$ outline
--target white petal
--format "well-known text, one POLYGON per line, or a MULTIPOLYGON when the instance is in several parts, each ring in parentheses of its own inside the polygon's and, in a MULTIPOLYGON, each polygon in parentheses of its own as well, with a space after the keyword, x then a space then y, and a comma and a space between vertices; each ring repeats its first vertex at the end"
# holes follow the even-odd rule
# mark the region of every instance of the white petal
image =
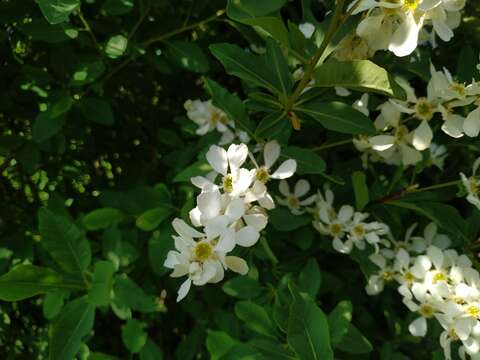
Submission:
POLYGON ((191 280, 189 277, 180 287, 178 291, 178 295, 176 301, 178 302, 182 300, 188 293, 190 289, 191 285, 191 280))
POLYGON ((268 193, 266 193, 263 197, 258 199, 258 202, 260 206, 268 210, 274 209, 275 208, 275 204, 270 194, 268 193))
POLYGON ((212 239, 218 236, 224 232, 225 232, 227 227, 229 223, 229 219, 226 215, 222 215, 208 221, 206 224, 205 228, 205 232, 207 236, 208 239, 212 239))
POLYGON ((353 207, 349 205, 343 205, 340 209, 337 217, 340 222, 344 224, 350 220, 352 218, 354 211, 353 207))
POLYGON ((415 149, 410 147, 403 143, 401 144, 400 145, 400 149, 402 157, 402 161, 405 166, 411 165, 416 163, 422 160, 422 156, 420 152, 415 149))
POLYGON ((274 163, 276 162, 280 155, 280 146, 277 141, 273 140, 265 144, 264 151, 264 155, 265 167, 267 168, 271 168, 274 163))
POLYGON ((337 251, 341 253, 346 254, 350 253, 353 247, 353 242, 349 239, 344 242, 343 242, 337 237, 333 240, 332 244, 333 248, 337 251))
POLYGON ((232 229, 227 229, 220 237, 219 241, 215 247, 215 250, 221 252, 227 253, 233 250, 235 246, 235 231, 232 229))
POLYGON ((310 39, 315 31, 315 26, 312 24, 307 22, 299 25, 299 30, 301 31, 305 38, 310 39))
POLYGON ((442 250, 434 246, 429 246, 427 250, 427 255, 428 257, 434 265, 436 269, 441 269, 444 261, 444 256, 442 250))
POLYGON ((178 252, 172 250, 168 252, 166 259, 164 263, 164 266, 168 268, 173 269, 179 262, 177 256, 178 252))
POLYGON ((225 259, 226 266, 231 270, 237 273, 242 275, 246 275, 247 274, 249 269, 247 264, 245 260, 241 258, 234 256, 227 256, 225 259))
POLYGON ((290 195, 290 189, 287 181, 283 180, 281 180, 279 184, 279 192, 286 197, 290 195))
POLYGON ((221 210, 221 195, 219 190, 215 189, 214 191, 202 192, 197 198, 197 205, 199 210, 201 214, 202 221, 207 221, 219 215, 221 210))
POLYGON ((413 336, 422 337, 426 336, 427 328, 427 322, 425 318, 421 317, 419 317, 410 324, 408 328, 410 332, 413 336))
POLYGON ((194 226, 199 227, 202 225, 201 221, 201 217, 202 213, 200 211, 198 207, 194 207, 189 213, 190 220, 194 226))
POLYGON ((232 200, 228 205, 225 211, 225 215, 229 218, 231 222, 233 222, 241 218, 243 215, 245 211, 245 204, 243 199, 239 198, 232 200))
POLYGON ((297 165, 296 161, 292 159, 287 159, 289 160, 284 161, 280 166, 271 176, 272 178, 277 179, 283 179, 291 177, 295 172, 297 167, 297 165))
POLYGON ((192 177, 190 180, 193 185, 201 189, 203 189, 205 186, 212 185, 212 182, 208 179, 202 176, 195 176, 197 177, 192 177))
POLYGON ((209 163, 215 171, 223 175, 227 175, 228 164, 228 160, 227 151, 220 147, 215 145, 212 145, 206 154, 206 158, 209 163))
POLYGON ((395 143, 395 137, 387 135, 379 135, 373 137, 369 139, 369 142, 373 149, 379 151, 384 151, 392 147, 395 143))
POLYGON ((244 144, 237 145, 233 144, 231 144, 228 149, 227 153, 228 159, 232 173, 234 173, 237 168, 238 170, 241 166, 245 161, 248 155, 248 147, 244 144))
POLYGON ((294 196, 298 198, 302 197, 310 191, 310 185, 308 181, 303 179, 300 179, 295 185, 294 192, 294 196))
POLYGON ((177 233, 181 236, 183 237, 192 238, 196 238, 204 236, 205 235, 196 230, 185 223, 182 219, 178 218, 177 218, 173 220, 172 225, 177 233))
POLYGON ((466 135, 470 137, 476 137, 479 135, 480 131, 480 107, 478 107, 469 114, 465 120, 463 125, 463 129, 466 135))
POLYGON ((260 235, 258 231, 256 230, 251 226, 246 226, 238 231, 236 234, 236 243, 241 246, 246 247, 250 247, 254 245, 258 240, 260 235))
POLYGON ((410 54, 416 49, 418 41, 418 36, 420 28, 417 24, 412 11, 406 14, 404 21, 400 25, 393 35, 389 45, 389 50, 393 52, 397 56, 401 57, 406 56, 410 54))
POLYGON ((259 213, 257 214, 248 214, 243 216, 244 221, 247 225, 251 226, 258 231, 259 231, 263 230, 266 226, 268 222, 268 217, 263 214, 259 213))
POLYGON ((464 122, 464 118, 461 116, 454 114, 448 117, 443 124, 441 128, 444 132, 450 136, 455 138, 459 138, 463 136, 464 122))
POLYGON ((418 127, 414 130, 413 135, 413 139, 412 143, 413 145, 416 149, 421 151, 427 149, 430 145, 433 137, 433 133, 427 121, 423 120, 418 127))

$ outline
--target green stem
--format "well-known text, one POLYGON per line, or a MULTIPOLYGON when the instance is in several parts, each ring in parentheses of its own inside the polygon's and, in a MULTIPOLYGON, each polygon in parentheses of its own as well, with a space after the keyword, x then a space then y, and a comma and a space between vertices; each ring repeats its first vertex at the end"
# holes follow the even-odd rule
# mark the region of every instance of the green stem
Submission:
POLYGON ((96 48, 101 52, 102 48, 98 41, 97 41, 96 37, 91 28, 88 22, 84 17, 82 12, 80 8, 78 11, 78 16, 82 23, 84 27, 84 30, 88 32, 96 48))
POLYGON ((344 145, 349 144, 351 143, 353 139, 346 139, 348 140, 344 140, 327 144, 322 145, 318 147, 313 148, 310 150, 317 151, 321 151, 326 149, 344 145))
POLYGON ((455 180, 457 181, 452 181, 444 183, 434 185, 426 187, 414 189, 415 190, 410 191, 410 193, 427 191, 432 190, 434 190, 447 187, 454 186, 460 183, 461 180, 455 180))

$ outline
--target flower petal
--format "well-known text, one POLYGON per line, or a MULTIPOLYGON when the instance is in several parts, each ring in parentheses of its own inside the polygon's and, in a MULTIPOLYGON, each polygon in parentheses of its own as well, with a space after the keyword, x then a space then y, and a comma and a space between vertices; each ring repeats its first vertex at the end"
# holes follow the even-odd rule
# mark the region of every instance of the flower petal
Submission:
POLYGON ((414 130, 413 135, 413 139, 412 144, 415 148, 416 149, 420 151, 427 149, 430 145, 433 137, 433 133, 427 121, 423 120, 418 127, 414 130))
POLYGON ((469 114, 465 120, 463 125, 463 129, 466 135, 470 137, 476 137, 479 135, 480 131, 480 107, 478 107, 469 114))
POLYGON ((241 246, 246 247, 250 247, 254 245, 258 240, 260 235, 258 231, 256 230, 251 226, 246 226, 238 231, 236 234, 236 243, 241 246))
POLYGON ((212 239, 220 235, 227 230, 227 227, 229 223, 229 219, 226 215, 222 215, 208 221, 205 226, 205 232, 208 239, 212 239))
POLYGON ((279 192, 286 197, 288 197, 290 194, 290 188, 287 181, 283 180, 281 180, 279 184, 279 192))
POLYGON ((417 46, 420 27, 417 23, 414 16, 413 12, 408 12, 406 15, 404 20, 393 34, 392 38, 389 45, 389 50, 393 52, 396 56, 401 57, 409 55, 415 50, 417 46))
POLYGON ((264 155, 265 167, 267 168, 271 168, 274 163, 276 162, 280 155, 280 146, 278 142, 274 140, 265 144, 264 151, 264 155))
POLYGON ((291 177, 295 172, 297 167, 297 165, 296 161, 292 159, 287 159, 289 160, 284 161, 280 166, 271 176, 271 178, 278 179, 283 179, 291 177))
POLYGON ((308 181, 304 179, 300 179, 295 185, 294 192, 294 196, 298 198, 299 198, 307 194, 310 190, 310 185, 308 181))
POLYGON ((185 223, 186 222, 179 218, 177 218, 173 220, 172 225, 176 232, 182 237, 191 238, 195 238, 202 237, 205 235, 204 234, 196 230, 190 226, 185 223))
POLYGON ((369 142, 373 149, 379 151, 384 151, 392 147, 395 143, 395 137, 387 135, 379 135, 373 137, 369 139, 369 142))
POLYGON ((425 318, 421 317, 419 317, 411 323, 410 324, 408 328, 410 332, 413 336, 422 337, 426 336, 427 328, 427 322, 425 318))
POLYGON ((176 301, 179 302, 187 295, 190 289, 191 285, 191 280, 189 277, 180 287, 178 291, 178 295, 176 301))
POLYGON ((227 256, 225 259, 225 263, 228 268, 233 271, 241 275, 245 275, 248 273, 249 269, 247 264, 245 260, 239 257, 235 256, 227 256))
POLYGON ((228 159, 229 163, 232 173, 235 173, 237 169, 238 169, 242 166, 245 161, 248 155, 248 147, 244 144, 237 145, 233 144, 231 144, 228 149, 227 154, 228 159))
POLYGON ((228 160, 227 151, 219 146, 212 145, 206 154, 206 158, 208 162, 212 167, 215 171, 223 175, 227 175, 228 164, 228 160))
POLYGON ((243 199, 237 198, 238 199, 233 199, 228 205, 225 210, 225 215, 229 218, 231 222, 233 222, 241 218, 243 215, 245 211, 245 204, 243 199))

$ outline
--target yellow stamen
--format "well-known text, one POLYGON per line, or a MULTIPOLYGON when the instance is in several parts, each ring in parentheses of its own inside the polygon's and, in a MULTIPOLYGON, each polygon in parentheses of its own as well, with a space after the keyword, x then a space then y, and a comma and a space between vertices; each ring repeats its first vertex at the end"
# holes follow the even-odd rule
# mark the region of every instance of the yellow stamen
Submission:
POLYGON ((270 177, 268 169, 264 167, 257 169, 256 174, 256 179, 261 182, 264 183, 268 182, 268 181, 270 177))
POLYGON ((207 242, 201 242, 195 245, 194 254, 195 259, 199 262, 204 262, 209 259, 213 257, 214 253, 214 252, 213 248, 211 244, 207 242))

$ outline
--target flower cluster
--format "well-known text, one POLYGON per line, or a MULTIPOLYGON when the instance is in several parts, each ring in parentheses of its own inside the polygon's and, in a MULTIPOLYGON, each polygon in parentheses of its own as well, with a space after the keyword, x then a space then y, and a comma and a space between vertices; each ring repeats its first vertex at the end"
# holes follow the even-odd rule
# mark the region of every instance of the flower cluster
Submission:
MULTIPOLYGON (((430 149, 431 157, 440 159, 433 159, 433 164, 441 165, 442 160, 446 155, 445 150, 432 143, 433 138, 432 123, 437 117, 440 122, 442 132, 454 138, 459 138, 464 136, 475 137, 480 133, 480 84, 474 81, 468 85, 455 81, 447 69, 438 71, 431 65, 431 79, 427 86, 426 97, 418 97, 413 89, 407 81, 401 79, 397 80, 407 95, 406 101, 392 99, 382 104, 377 108, 380 112, 373 123, 380 134, 371 137, 361 136, 354 139, 354 144, 359 151, 364 152, 371 161, 382 161, 388 164, 410 166, 423 160, 422 151, 430 149), (464 116, 465 107, 471 110, 464 116)), ((368 114, 368 107, 357 108, 356 109, 368 114)), ((363 103, 369 103, 364 98, 363 103)))
POLYGON ((435 34, 444 41, 449 41, 453 36, 453 29, 459 26, 461 18, 460 12, 464 7, 467 0, 394 0, 386 1, 364 0, 355 0, 350 5, 353 14, 363 13, 363 17, 356 29, 355 34, 347 37, 340 48, 347 49, 349 48, 353 58, 369 58, 378 50, 388 50, 400 57, 410 55, 416 48, 420 38, 432 38, 424 28, 425 25, 431 25, 433 29, 433 39, 435 34), (425 34, 421 34, 422 29, 425 34))
POLYGON ((480 179, 476 175, 478 169, 480 165, 480 157, 474 162, 473 167, 472 176, 468 178, 466 176, 464 173, 460 173, 461 181, 464 188, 467 194, 466 198, 468 202, 475 206, 480 210, 480 179))
POLYGON ((213 144, 205 156, 213 171, 205 177, 198 176, 191 179, 192 183, 202 190, 197 199, 197 206, 188 213, 193 227, 177 217, 172 223, 177 235, 174 236, 176 250, 170 251, 164 265, 173 270, 171 277, 180 277, 187 276, 187 280, 180 286, 177 302, 187 295, 192 283, 198 287, 209 283, 217 283, 223 279, 225 270, 229 269, 240 274, 247 274, 248 266, 244 259, 229 254, 237 247, 251 247, 259 240, 260 232, 268 223, 267 211, 275 206, 272 196, 268 193, 267 184, 270 179, 284 179, 292 176, 296 169, 296 160, 286 159, 275 171, 271 171, 280 156, 280 146, 275 140, 264 145, 263 153, 264 163, 260 167, 245 144, 231 144, 227 150, 213 144), (249 157, 254 166, 252 169, 244 167, 249 157), (203 228, 202 232, 195 228, 203 228))
POLYGON ((204 135, 209 132, 216 130, 222 134, 219 144, 222 145, 226 145, 232 143, 237 138, 243 143, 247 143, 251 140, 246 132, 236 130, 234 121, 228 117, 228 115, 220 109, 214 106, 211 100, 204 101, 198 100, 188 100, 184 103, 184 107, 187 112, 187 117, 199 126, 196 131, 197 135, 204 135))
POLYGON ((436 319, 444 330, 440 336, 440 343, 444 351, 446 359, 451 359, 451 342, 461 341, 460 356, 465 360, 465 354, 478 355, 480 351, 480 275, 473 267, 467 256, 458 254, 454 249, 448 249, 451 240, 445 235, 438 234, 436 225, 432 223, 425 227, 423 236, 411 236, 416 225, 408 229, 405 238, 401 243, 391 239, 393 246, 370 256, 371 261, 380 269, 370 277, 366 288, 367 294, 374 295, 380 293, 387 282, 396 282, 404 304, 412 311, 419 315, 409 326, 409 330, 412 335, 422 337, 427 334, 427 324, 429 319, 436 319))

